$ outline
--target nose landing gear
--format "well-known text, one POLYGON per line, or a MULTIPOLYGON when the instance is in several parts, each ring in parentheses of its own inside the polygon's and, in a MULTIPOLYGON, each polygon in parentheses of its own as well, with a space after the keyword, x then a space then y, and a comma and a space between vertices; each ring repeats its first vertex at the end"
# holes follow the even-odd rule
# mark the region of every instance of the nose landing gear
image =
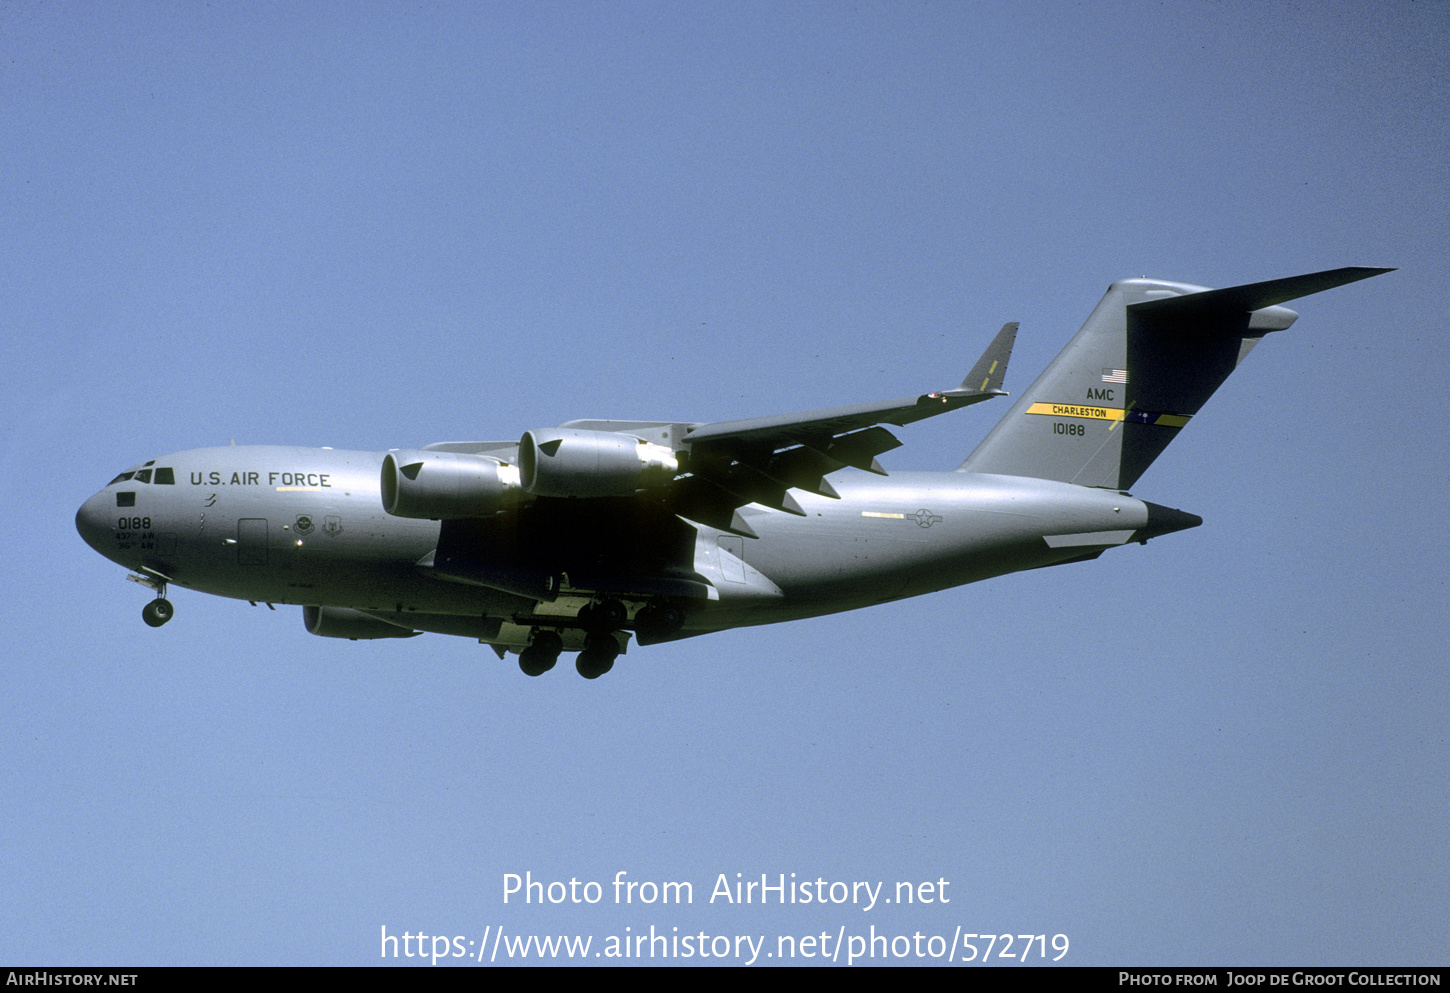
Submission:
POLYGON ((147 573, 145 574, 130 574, 125 578, 155 591, 157 597, 143 608, 142 617, 145 624, 154 628, 166 624, 175 614, 174 606, 166 598, 167 586, 166 579, 158 574, 147 573))
POLYGON ((148 626, 159 627, 168 622, 174 615, 174 608, 170 601, 163 597, 158 597, 143 608, 142 614, 143 620, 148 626))

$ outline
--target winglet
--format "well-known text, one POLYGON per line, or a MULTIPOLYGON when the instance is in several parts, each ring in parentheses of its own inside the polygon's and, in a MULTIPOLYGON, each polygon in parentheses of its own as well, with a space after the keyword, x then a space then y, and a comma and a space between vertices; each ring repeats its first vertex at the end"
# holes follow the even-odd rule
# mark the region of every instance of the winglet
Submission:
POLYGON ((999 396, 1009 395, 1001 389, 1018 328, 1018 322, 1007 322, 999 331, 958 388, 925 395, 917 401, 922 405, 938 401, 956 400, 973 403, 999 396))
POLYGON ((978 392, 1000 392, 1020 322, 1005 323, 960 385, 959 390, 978 392))

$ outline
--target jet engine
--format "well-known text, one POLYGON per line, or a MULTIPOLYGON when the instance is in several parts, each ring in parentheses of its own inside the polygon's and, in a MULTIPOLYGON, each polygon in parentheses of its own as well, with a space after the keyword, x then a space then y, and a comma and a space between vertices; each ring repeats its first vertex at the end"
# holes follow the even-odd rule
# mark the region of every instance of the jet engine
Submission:
POLYGON ((518 467, 485 456, 437 451, 391 451, 384 457, 381 473, 382 505, 387 514, 400 517, 439 520, 467 518, 485 518, 516 505, 520 494, 518 467))
POLYGON ((526 492, 537 497, 613 497, 633 495, 639 489, 667 485, 679 471, 679 463, 673 450, 622 433, 563 428, 525 432, 519 446, 519 468, 521 485, 526 492))
POLYGON ((352 640, 371 640, 387 638, 409 638, 421 633, 408 627, 403 627, 380 620, 363 612, 349 608, 304 605, 304 624, 309 633, 325 637, 344 638, 352 640))

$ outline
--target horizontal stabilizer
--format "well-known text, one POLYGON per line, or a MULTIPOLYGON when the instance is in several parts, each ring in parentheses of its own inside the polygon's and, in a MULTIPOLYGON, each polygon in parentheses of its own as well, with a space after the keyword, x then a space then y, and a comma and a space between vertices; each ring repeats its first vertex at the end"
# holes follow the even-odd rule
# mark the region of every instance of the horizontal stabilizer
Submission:
POLYGON ((1390 268, 1360 267, 1344 267, 1320 272, 1220 289, 1209 290, 1131 304, 1128 309, 1133 313, 1160 318, 1175 317, 1211 316, 1217 314, 1241 313, 1259 310, 1394 270, 1390 268))

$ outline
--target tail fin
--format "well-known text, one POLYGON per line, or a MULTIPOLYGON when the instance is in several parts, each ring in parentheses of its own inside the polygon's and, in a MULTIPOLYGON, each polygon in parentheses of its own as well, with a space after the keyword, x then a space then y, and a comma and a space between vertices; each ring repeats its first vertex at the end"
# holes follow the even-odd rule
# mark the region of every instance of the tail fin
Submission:
POLYGON ((1114 489, 1130 488, 1266 332, 1288 329, 1298 314, 1277 304, 1393 270, 1381 268, 1351 267, 1217 290, 1156 280, 1132 279, 1114 282, 1078 333, 958 469, 963 471, 1025 476, 1114 489))

